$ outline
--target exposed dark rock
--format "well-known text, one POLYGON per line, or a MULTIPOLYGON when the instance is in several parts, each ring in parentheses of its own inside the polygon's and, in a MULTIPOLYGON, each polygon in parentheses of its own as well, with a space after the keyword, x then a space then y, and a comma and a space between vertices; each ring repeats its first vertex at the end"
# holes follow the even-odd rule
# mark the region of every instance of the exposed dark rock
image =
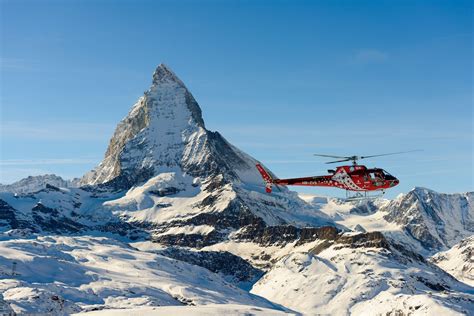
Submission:
POLYGON ((449 289, 449 286, 441 284, 442 283, 433 283, 423 277, 417 276, 416 279, 424 284, 429 288, 435 291, 444 291, 449 289))
POLYGON ((264 245, 283 245, 296 240, 299 235, 299 229, 293 226, 289 225, 285 225, 283 226, 273 226, 265 227, 262 235, 258 237, 258 243, 264 245))
POLYGON ((219 197, 216 195, 209 195, 205 197, 197 206, 202 207, 210 206, 214 204, 218 199, 219 197))
POLYGON ((116 221, 114 222, 108 222, 103 225, 94 226, 88 229, 117 234, 121 236, 126 236, 131 239, 134 240, 141 238, 149 239, 151 234, 142 229, 142 227, 138 227, 130 223, 123 221, 116 221))
POLYGON ((166 208, 171 206, 173 204, 165 203, 157 203, 156 205, 155 203, 155 208, 166 208))
POLYGON ((322 227, 314 228, 316 227, 310 227, 302 228, 300 232, 300 236, 298 241, 296 245, 300 245, 309 242, 311 242, 317 239, 330 240, 336 240, 340 231, 336 228, 332 226, 326 226, 322 227))
POLYGON ((178 193, 182 190, 179 189, 174 187, 170 187, 159 190, 155 190, 149 191, 149 193, 160 197, 177 194, 178 193))
POLYGON ((59 211, 55 209, 48 207, 39 202, 32 208, 32 217, 36 226, 44 231, 48 231, 58 233, 75 233, 86 227, 76 221, 64 216, 60 215, 59 211))
POLYGON ((212 180, 206 183, 204 183, 204 191, 212 193, 219 189, 220 189, 227 183, 223 180, 225 179, 221 176, 216 176, 218 177, 213 177, 212 180))
POLYGON ((34 212, 32 216, 36 225, 43 230, 58 233, 76 233, 80 231, 84 226, 77 222, 66 217, 54 218, 50 216, 46 217, 41 216, 34 212))
POLYGON ((33 213, 38 212, 45 214, 48 214, 54 216, 58 216, 59 214, 59 212, 55 209, 50 208, 45 206, 40 202, 39 201, 32 209, 33 213))
POLYGON ((426 262, 426 261, 423 256, 410 250, 409 250, 402 245, 399 244, 393 241, 391 241, 390 244, 392 248, 397 250, 399 252, 404 255, 405 258, 409 258, 413 260, 414 261, 426 262))
POLYGON ((351 215, 352 214, 367 215, 374 213, 378 209, 376 205, 372 202, 374 201, 367 201, 363 203, 361 203, 359 204, 350 210, 351 215))
POLYGON ((381 248, 389 250, 392 244, 388 241, 382 233, 378 232, 369 232, 367 233, 362 233, 354 235, 349 235, 339 234, 334 236, 334 233, 332 233, 326 238, 319 238, 324 239, 321 243, 317 245, 309 252, 316 255, 329 247, 334 244, 338 249, 343 247, 356 248, 381 248))
POLYGON ((213 231, 207 234, 169 234, 154 236, 152 236, 151 240, 165 245, 176 246, 183 246, 187 247, 200 248, 214 244, 219 242, 224 239, 224 235, 216 231, 213 231))
POLYGON ((45 187, 47 190, 61 192, 61 190, 59 188, 48 183, 46 183, 45 187))
POLYGON ((80 202, 74 201, 73 203, 73 207, 77 209, 79 209, 81 207, 82 203, 80 202))
POLYGON ((370 248, 368 247, 382 248, 389 249, 389 243, 381 232, 372 232, 364 233, 353 235, 343 235, 336 240, 336 244, 342 244, 350 246, 352 248, 358 248, 363 247, 370 248))
POLYGON ((266 226, 263 220, 256 220, 250 225, 244 226, 235 237, 236 240, 247 241, 252 241, 264 246, 271 245, 284 245, 291 242, 297 241, 295 245, 300 245, 305 243, 314 241, 318 239, 324 239, 335 240, 338 235, 338 229, 332 226, 298 228, 291 225, 266 226))
POLYGON ((258 225, 262 224, 265 225, 262 219, 256 216, 251 212, 248 209, 240 200, 236 199, 231 201, 227 208, 219 212, 201 213, 189 219, 182 221, 177 221, 173 222, 173 226, 177 226, 176 223, 182 223, 178 226, 193 225, 209 225, 214 227, 219 230, 237 229, 249 225, 258 225))
POLYGON ((334 242, 329 240, 324 240, 309 251, 309 253, 316 255, 317 255, 324 250, 330 247, 334 242))
POLYGON ((11 229, 24 228, 31 228, 31 225, 25 221, 19 220, 15 214, 19 212, 18 211, 12 207, 5 201, 1 199, 0 200, 0 226, 10 226, 11 229))
POLYGON ((255 268, 248 262, 241 258, 228 252, 222 251, 193 251, 180 248, 168 248, 161 253, 159 253, 169 257, 203 267, 213 272, 221 274, 229 281, 236 283, 240 283, 242 282, 251 284, 255 282, 263 275, 263 271, 255 268))

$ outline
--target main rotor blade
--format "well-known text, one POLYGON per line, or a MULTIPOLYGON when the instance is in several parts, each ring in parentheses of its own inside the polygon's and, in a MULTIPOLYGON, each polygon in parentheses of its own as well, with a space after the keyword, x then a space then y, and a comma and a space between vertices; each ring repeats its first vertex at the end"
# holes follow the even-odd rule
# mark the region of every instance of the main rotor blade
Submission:
POLYGON ((332 158, 343 158, 347 159, 351 157, 343 156, 336 156, 332 155, 318 154, 312 154, 315 156, 325 157, 332 158))
POLYGON ((326 162, 326 164, 330 164, 349 161, 353 160, 351 159, 343 159, 345 160, 340 160, 336 161, 326 162))
POLYGON ((360 159, 364 159, 369 158, 382 156, 393 155, 405 153, 416 152, 423 151, 421 150, 412 150, 410 151, 406 151, 390 153, 374 155, 366 156, 361 156, 360 159))

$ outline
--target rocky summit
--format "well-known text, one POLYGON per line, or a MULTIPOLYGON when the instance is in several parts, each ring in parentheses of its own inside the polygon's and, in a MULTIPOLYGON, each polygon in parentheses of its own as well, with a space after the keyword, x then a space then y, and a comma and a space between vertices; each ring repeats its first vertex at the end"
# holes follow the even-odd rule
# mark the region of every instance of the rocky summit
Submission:
POLYGON ((422 188, 417 188, 391 201, 381 199, 369 202, 346 202, 339 199, 297 194, 286 189, 267 194, 262 180, 255 166, 259 162, 231 144, 220 133, 207 130, 199 105, 185 85, 168 66, 160 64, 153 74, 151 85, 116 128, 102 162, 79 180, 67 181, 52 175, 27 178, 9 186, 2 186, 0 197, 0 313, 32 313, 60 315, 80 312, 166 306, 199 306, 217 304, 246 313, 260 312, 273 315, 291 313, 349 315, 383 314, 392 315, 431 314, 455 315, 474 313, 471 254, 474 216, 473 193, 443 194, 422 188))
POLYGON ((127 189, 144 182, 157 175, 167 173, 175 173, 179 177, 186 175, 194 180, 199 179, 203 180, 220 176, 223 182, 239 181, 250 182, 257 179, 257 174, 254 170, 255 160, 238 150, 226 141, 219 133, 206 130, 199 105, 181 80, 166 66, 162 64, 154 71, 152 85, 134 105, 127 116, 119 123, 111 140, 104 159, 97 168, 84 176, 81 180, 81 185, 99 185, 108 186, 116 190, 127 189))

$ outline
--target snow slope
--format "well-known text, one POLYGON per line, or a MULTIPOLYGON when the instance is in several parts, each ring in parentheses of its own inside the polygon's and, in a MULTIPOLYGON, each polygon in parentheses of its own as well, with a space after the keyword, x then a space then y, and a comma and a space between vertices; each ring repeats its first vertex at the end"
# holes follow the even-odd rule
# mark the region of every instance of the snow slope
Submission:
POLYGON ((230 304, 220 305, 211 304, 203 306, 174 306, 154 307, 130 309, 116 309, 96 311, 80 313, 73 315, 96 316, 122 316, 138 315, 161 316, 175 315, 196 316, 223 315, 244 315, 267 316, 290 315, 297 315, 294 313, 289 313, 260 307, 230 304))
POLYGON ((16 313, 43 313, 60 314, 106 308, 132 308, 144 306, 168 306, 222 304, 236 304, 275 308, 275 306, 267 301, 244 291, 226 282, 222 277, 203 268, 156 254, 140 251, 114 239, 90 236, 32 236, 26 239, 13 237, 4 233, 0 238, 0 289, 4 299, 16 313))
POLYGON ((448 250, 443 252, 439 252, 431 258, 431 261, 450 274, 460 281, 474 287, 474 235, 463 240, 448 250))

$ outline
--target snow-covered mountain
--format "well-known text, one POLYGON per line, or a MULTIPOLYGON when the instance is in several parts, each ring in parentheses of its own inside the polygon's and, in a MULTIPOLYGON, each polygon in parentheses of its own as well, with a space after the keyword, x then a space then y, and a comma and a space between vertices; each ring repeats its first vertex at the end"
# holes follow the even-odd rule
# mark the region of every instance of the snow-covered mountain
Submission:
POLYGON ((104 159, 97 168, 84 176, 81 181, 83 185, 109 192, 124 192, 115 199, 111 199, 102 205, 106 209, 118 213, 136 226, 153 227, 152 238, 158 242, 175 245, 205 246, 226 239, 230 232, 259 222, 263 225, 281 225, 291 223, 298 226, 332 224, 322 213, 318 214, 311 209, 294 193, 285 190, 279 194, 268 196, 264 191, 260 175, 255 167, 256 160, 228 143, 218 132, 206 130, 199 106, 184 84, 167 66, 160 64, 154 73, 151 86, 132 108, 128 115, 119 123, 111 140, 104 159))
POLYGON ((463 240, 448 250, 443 252, 438 253, 430 259, 434 263, 460 281, 474 287, 474 235, 473 235, 463 240))
POLYGON ((385 315, 432 314, 445 315, 468 314, 474 302, 471 296, 463 292, 472 290, 427 262, 420 256, 407 251, 398 245, 388 243, 381 234, 365 233, 354 236, 342 237, 332 245, 320 243, 308 252, 294 252, 280 259, 270 271, 255 284, 251 292, 305 314, 316 315, 322 314, 339 315, 385 315))
POLYGON ((154 73, 151 87, 144 94, 133 106, 128 115, 119 123, 111 140, 104 159, 97 168, 84 176, 80 183, 84 185, 104 184, 115 189, 128 189, 138 184, 142 184, 155 176, 162 174, 168 174, 178 181, 186 181, 189 177, 193 180, 221 176, 224 183, 228 183, 232 180, 255 184, 260 183, 258 174, 254 167, 257 161, 229 144, 219 133, 206 130, 199 105, 181 80, 166 65, 160 64, 154 73))
POLYGON ((59 176, 52 174, 46 174, 48 175, 30 176, 20 180, 11 184, 6 185, 0 184, 0 192, 10 192, 20 194, 25 194, 39 191, 40 190, 46 188, 47 185, 51 185, 57 187, 77 187, 78 185, 79 179, 65 180, 59 176))
POLYGON ((425 188, 416 188, 407 194, 402 195, 380 209, 387 213, 384 217, 387 221, 395 223, 402 226, 405 232, 414 238, 425 248, 431 251, 447 250, 463 239, 474 234, 474 192, 459 194, 441 194, 425 188))
MULTIPOLYGON (((67 183, 30 180, 0 192, 0 292, 5 308, 20 312, 63 314, 74 312, 123 308, 131 309, 162 306, 225 304, 237 310, 252 313, 252 307, 276 314, 286 312, 351 314, 390 313, 394 314, 449 313, 454 314, 474 312, 473 288, 458 281, 424 258, 448 248, 473 233, 473 193, 446 195, 418 188, 393 200, 376 200, 365 203, 345 202, 339 199, 301 195, 286 189, 267 194, 255 165, 257 161, 228 142, 218 133, 206 129, 199 106, 181 80, 166 65, 160 65, 154 73, 151 86, 118 125, 102 162, 80 180, 81 188, 67 183)), ((215 312, 229 309, 212 307, 215 312)))

